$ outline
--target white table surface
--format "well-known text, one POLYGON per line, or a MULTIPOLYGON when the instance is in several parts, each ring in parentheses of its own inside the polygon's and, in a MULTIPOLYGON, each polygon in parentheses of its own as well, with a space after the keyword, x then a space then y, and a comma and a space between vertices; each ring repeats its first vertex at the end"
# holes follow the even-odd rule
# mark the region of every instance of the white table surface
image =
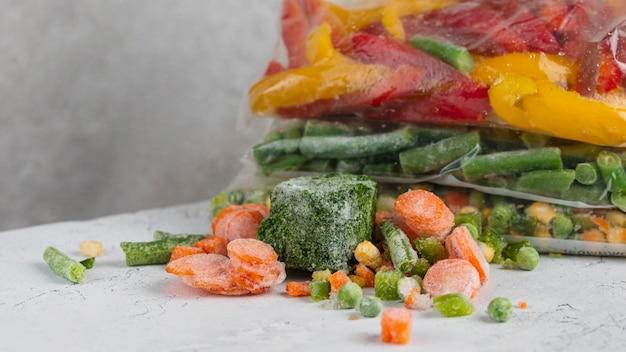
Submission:
MULTIPOLYGON (((213 296, 182 284, 178 278, 165 272, 163 266, 127 267, 119 243, 123 241, 150 241, 154 230, 206 233, 210 225, 206 216, 207 202, 119 215, 85 222, 66 222, 4 232, 0 233, 1 248, 0 313, 0 351, 344 351, 403 350, 426 351, 622 351, 626 342, 626 260, 618 258, 576 257, 553 258, 543 255, 539 266, 532 272, 504 270, 492 264, 492 277, 475 298, 476 313, 470 317, 444 318, 434 311, 414 312, 411 342, 405 346, 385 345, 379 342, 380 318, 348 319, 356 313, 351 310, 331 310, 306 298, 288 298, 284 292, 284 283, 261 295, 232 297, 213 296), (100 240, 104 245, 104 252, 82 284, 72 284, 55 275, 41 258, 44 250, 49 244, 79 259, 78 245, 85 239, 100 240), (521 300, 528 301, 527 310, 515 309, 512 319, 506 323, 493 323, 485 314, 487 303, 496 296, 506 296, 515 304, 521 300)), ((287 279, 304 279, 297 274, 287 279)))

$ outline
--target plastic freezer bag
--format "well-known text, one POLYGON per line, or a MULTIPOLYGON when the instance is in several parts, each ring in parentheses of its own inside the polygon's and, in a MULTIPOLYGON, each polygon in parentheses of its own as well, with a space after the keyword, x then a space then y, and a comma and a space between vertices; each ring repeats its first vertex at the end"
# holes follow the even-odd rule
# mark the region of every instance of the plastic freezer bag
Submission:
POLYGON ((422 125, 380 122, 351 117, 338 117, 333 119, 276 120, 263 140, 251 149, 244 159, 257 166, 259 172, 268 177, 292 177, 305 174, 330 172, 366 174, 382 182, 411 183, 428 181, 445 185, 475 189, 482 192, 531 200, 538 200, 569 206, 587 208, 626 208, 626 149, 566 140, 539 134, 508 129, 483 127, 422 125))
POLYGON ((595 144, 614 146, 626 146, 626 96, 624 92, 624 79, 626 72, 626 2, 619 0, 406 0, 372 1, 283 0, 280 21, 280 41, 263 77, 248 90, 249 116, 265 116, 289 118, 309 118, 332 115, 354 115, 381 121, 482 126, 499 125, 510 128, 595 144))

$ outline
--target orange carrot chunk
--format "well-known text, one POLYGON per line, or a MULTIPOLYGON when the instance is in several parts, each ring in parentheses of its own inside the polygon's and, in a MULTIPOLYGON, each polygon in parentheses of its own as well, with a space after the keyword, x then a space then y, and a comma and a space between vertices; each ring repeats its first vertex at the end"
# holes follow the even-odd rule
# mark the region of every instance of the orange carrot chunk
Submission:
POLYGON ((488 263, 479 246, 472 236, 468 229, 464 226, 459 226, 453 230, 451 234, 445 239, 445 246, 450 258, 458 258, 467 260, 475 267, 479 275, 481 284, 485 283, 488 279, 490 274, 490 268, 488 263))
POLYGON ((410 341, 412 321, 412 315, 411 311, 404 308, 391 307, 384 310, 381 317, 381 341, 385 343, 402 344, 406 344, 410 341))
POLYGON ((337 293, 341 287, 350 282, 352 282, 351 281, 348 275, 342 270, 339 270, 329 276, 328 280, 331 286, 331 292, 333 293, 337 293))
POLYGON ((420 236, 433 236, 442 241, 443 241, 454 225, 454 215, 452 212, 438 196, 431 192, 419 189, 408 191, 398 196, 395 205, 397 213, 403 217, 407 225, 420 236))
POLYGON ((170 258, 170 262, 177 259, 187 256, 195 254, 199 254, 206 253, 200 248, 189 246, 184 246, 180 245, 182 246, 175 246, 172 251, 171 257, 170 258))
POLYGON ((278 257, 272 246, 256 239, 247 238, 231 240, 227 245, 227 251, 230 258, 235 257, 245 262, 256 264, 270 264, 277 261, 278 257))
POLYGON ((206 253, 218 254, 226 256, 227 254, 226 246, 227 242, 224 238, 217 236, 209 236, 193 244, 195 248, 196 247, 200 249, 206 253))
POLYGON ((425 274, 422 284, 423 291, 431 295, 431 297, 435 297, 450 293, 461 293, 470 298, 474 297, 481 285, 478 273, 474 266, 469 261, 462 259, 445 259, 436 262, 425 274))
POLYGON ((300 297, 309 296, 310 294, 310 281, 300 282, 293 281, 289 281, 286 285, 286 291, 289 296, 294 297, 300 297))
POLYGON ((375 281, 375 272, 371 269, 365 265, 361 263, 358 263, 355 268, 355 274, 360 277, 364 279, 366 284, 366 287, 374 287, 375 281))

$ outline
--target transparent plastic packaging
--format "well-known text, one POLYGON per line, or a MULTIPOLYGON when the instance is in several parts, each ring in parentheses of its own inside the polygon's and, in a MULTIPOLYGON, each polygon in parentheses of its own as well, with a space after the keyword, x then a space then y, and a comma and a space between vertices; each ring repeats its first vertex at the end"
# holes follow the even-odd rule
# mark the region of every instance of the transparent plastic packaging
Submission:
POLYGON ((247 118, 258 116, 301 119, 351 115, 373 120, 419 124, 478 126, 496 126, 593 144, 617 147, 626 145, 626 99, 624 84, 626 72, 626 2, 619 0, 415 0, 358 1, 283 0, 280 21, 280 41, 264 75, 249 89, 247 118))

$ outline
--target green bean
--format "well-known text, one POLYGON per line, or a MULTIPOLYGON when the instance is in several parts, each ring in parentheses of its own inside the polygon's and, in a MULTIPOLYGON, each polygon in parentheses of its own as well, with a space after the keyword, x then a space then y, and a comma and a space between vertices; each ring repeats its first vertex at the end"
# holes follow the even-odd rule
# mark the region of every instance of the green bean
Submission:
POLYGON ((598 155, 596 161, 602 177, 611 192, 617 192, 626 191, 626 171, 625 171, 620 158, 617 154, 609 151, 603 150, 598 155))
POLYGON ((468 133, 451 137, 423 146, 412 148, 399 153, 399 158, 400 164, 404 172, 408 174, 422 174, 434 171, 438 171, 445 166, 450 164, 469 154, 475 155, 480 149, 480 138, 477 132, 468 133))
POLYGON ((509 320, 512 316, 513 312, 513 306, 509 299, 502 297, 497 297, 490 301, 487 309, 487 313, 494 321, 501 322, 505 322, 509 320))
POLYGON ((209 235, 205 234, 185 234, 187 233, 176 234, 159 230, 156 230, 153 234, 153 240, 157 241, 162 240, 182 240, 191 242, 195 242, 205 238, 209 235))
POLYGON ((362 136, 333 136, 303 137, 300 144, 300 154, 310 157, 343 159, 350 158, 366 157, 379 154, 383 154, 401 150, 411 147, 417 142, 417 129, 410 127, 405 127, 390 132, 386 132, 362 136))
POLYGON ((166 264, 170 259, 173 248, 178 245, 192 245, 199 240, 194 236, 189 237, 173 238, 169 239, 157 240, 149 242, 121 242, 120 245, 125 254, 127 266, 154 265, 157 264, 166 264))
POLYGON ((575 171, 568 169, 562 169, 560 170, 536 170, 522 173, 517 182, 516 189, 524 192, 544 194, 554 192, 560 193, 569 189, 575 178, 575 171))
POLYGON ((331 289, 329 281, 312 281, 310 284, 310 295, 313 301, 317 302, 318 301, 325 300, 329 298, 330 291, 331 289))
POLYGON ((82 264, 86 269, 92 269, 95 263, 95 257, 91 257, 83 260, 78 263, 82 264))
POLYGON ((461 46, 427 37, 415 36, 409 40, 411 46, 439 59, 445 62, 460 71, 466 73, 471 72, 474 66, 474 60, 472 56, 466 48, 461 46))
POLYGON ((367 317, 377 317, 381 312, 383 307, 382 300, 377 297, 368 295, 363 297, 358 307, 360 312, 362 316, 367 317))
POLYGON ((560 196, 562 200, 577 201, 592 205, 599 205, 608 204, 608 190, 605 184, 601 182, 594 185, 583 185, 575 183, 567 190, 562 192, 560 196))
POLYGON ((335 159, 311 159, 302 164, 299 170, 304 171, 326 173, 333 171, 335 168, 335 159))
POLYGON ((357 307, 361 300, 363 296, 363 292, 360 286, 354 282, 349 282, 342 286, 339 290, 337 296, 337 301, 339 308, 344 309, 351 309, 357 307))
POLYGON ((465 316, 473 314, 475 310, 475 308, 472 302, 468 297, 461 293, 449 293, 444 295, 433 297, 433 305, 443 316, 448 317, 452 317, 465 316))
POLYGON ((577 142, 570 144, 561 144, 557 146, 561 151, 561 155, 563 162, 566 167, 575 167, 576 164, 583 162, 587 162, 594 161, 599 153, 602 149, 600 146, 586 143, 577 142))
POLYGON ((364 165, 361 172, 366 175, 377 176, 398 176, 402 174, 402 170, 400 166, 396 163, 381 163, 379 164, 370 164, 364 165))
POLYGON ((405 275, 402 272, 396 269, 391 270, 387 270, 379 271, 375 274, 375 284, 374 288, 376 297, 386 301, 395 300, 400 300, 401 298, 398 293, 398 289, 397 289, 399 280, 405 275))
POLYGON ((519 150, 480 155, 464 160, 461 165, 461 169, 464 175, 467 180, 474 180, 486 177, 492 175, 515 175, 523 172, 535 170, 563 169, 563 165, 560 154, 559 148, 550 147, 525 150, 519 150))
POLYGON ((467 132, 466 128, 462 128, 442 127, 444 128, 436 127, 426 127, 420 126, 417 131, 419 144, 426 144, 436 142, 444 139, 463 134, 467 132))
POLYGON ((297 152, 300 144, 300 139, 280 139, 262 143, 253 146, 252 150, 253 156, 257 164, 263 165, 279 159, 280 157, 297 152))
POLYGON ((448 256, 444 246, 441 242, 435 238, 430 236, 428 237, 420 237, 416 238, 413 242, 415 246, 421 257, 426 259, 431 265, 440 260, 447 258, 448 256))
POLYGON ((86 268, 82 264, 66 255, 55 247, 50 246, 46 248, 43 254, 43 259, 56 274, 74 283, 79 283, 83 281, 86 276, 86 268))
POLYGON ((386 220, 382 222, 380 227, 381 231, 389 250, 394 267, 404 273, 410 272, 416 264, 418 257, 416 252, 411 245, 410 241, 406 234, 397 226, 390 221, 386 220))
POLYGON ((584 185, 592 185, 597 183, 601 180, 600 172, 596 164, 589 162, 581 163, 576 165, 575 170, 575 177, 576 181, 584 185))
POLYGON ((272 174, 277 171, 290 171, 297 170, 309 159, 301 155, 293 154, 289 154, 272 161, 264 164, 260 164, 259 167, 264 175, 268 176, 272 174))
POLYGON ((307 137, 318 136, 327 136, 348 135, 352 134, 352 128, 348 124, 341 122, 336 121, 314 120, 307 120, 304 129, 303 136, 307 137))
POLYGON ((346 173, 357 174, 361 173, 365 163, 363 159, 356 158, 354 159, 341 159, 337 161, 336 166, 336 171, 340 173, 346 173))

